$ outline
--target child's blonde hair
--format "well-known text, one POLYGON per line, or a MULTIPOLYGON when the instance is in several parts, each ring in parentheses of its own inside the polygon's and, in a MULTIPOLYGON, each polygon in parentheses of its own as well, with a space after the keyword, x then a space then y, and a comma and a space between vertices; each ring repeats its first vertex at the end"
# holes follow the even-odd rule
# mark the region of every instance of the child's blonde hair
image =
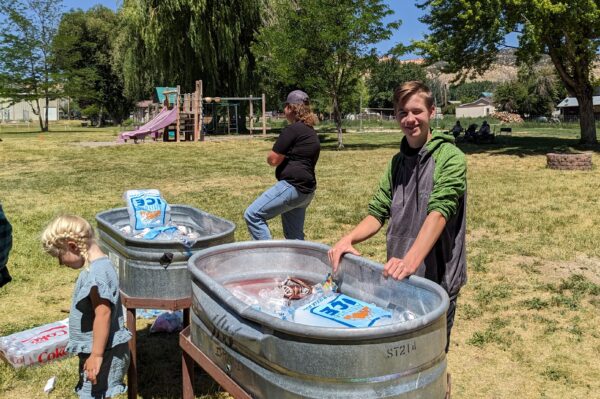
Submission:
POLYGON ((58 257, 63 251, 67 249, 67 241, 73 241, 77 246, 81 255, 84 259, 86 264, 88 264, 88 251, 95 238, 94 230, 88 221, 78 216, 72 215, 62 215, 55 218, 46 228, 42 234, 41 239, 44 250, 53 257, 58 257))

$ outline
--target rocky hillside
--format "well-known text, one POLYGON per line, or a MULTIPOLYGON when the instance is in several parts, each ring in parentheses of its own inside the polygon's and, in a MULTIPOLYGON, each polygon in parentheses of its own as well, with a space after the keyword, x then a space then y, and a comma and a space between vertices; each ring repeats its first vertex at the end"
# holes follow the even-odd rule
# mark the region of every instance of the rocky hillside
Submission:
MULTIPOLYGON (((467 79, 467 81, 483 81, 504 82, 516 79, 517 77, 518 68, 516 64, 515 49, 505 49, 500 51, 496 61, 489 70, 488 70, 482 75, 471 79, 467 79)), ((449 84, 455 76, 455 74, 440 73, 440 69, 442 65, 439 63, 428 67, 428 71, 431 76, 436 77, 445 83, 449 84)), ((539 67, 545 67, 554 68, 553 64, 546 55, 538 64, 539 67)), ((596 78, 600 77, 600 59, 593 70, 594 75, 596 78)))

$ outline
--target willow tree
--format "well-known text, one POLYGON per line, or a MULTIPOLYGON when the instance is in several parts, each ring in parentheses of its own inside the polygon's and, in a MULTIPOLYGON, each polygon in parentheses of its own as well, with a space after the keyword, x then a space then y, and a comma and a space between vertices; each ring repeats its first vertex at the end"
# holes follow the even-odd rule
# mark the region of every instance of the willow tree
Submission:
POLYGON ((349 101, 358 90, 360 79, 376 61, 375 44, 390 37, 393 29, 399 27, 399 22, 384 23, 383 19, 393 13, 382 0, 296 0, 287 2, 279 2, 271 21, 259 34, 254 50, 257 56, 263 76, 268 76, 272 84, 277 84, 305 89, 311 97, 323 97, 328 99, 331 105, 338 133, 338 147, 343 148, 341 118, 344 103, 349 101))
POLYGON ((202 78, 207 95, 241 95, 253 88, 254 59, 250 51, 250 46, 257 31, 261 25, 261 13, 268 0, 172 0, 168 1, 152 0, 124 0, 119 12, 121 24, 114 54, 115 63, 122 73, 127 94, 134 98, 145 98, 154 85, 181 85, 184 90, 193 90, 195 80, 202 78))
POLYGON ((481 73, 490 68, 500 49, 506 46, 504 42, 506 36, 512 32, 519 32, 517 60, 525 64, 537 61, 547 53, 568 93, 578 99, 580 116, 581 144, 594 146, 597 142, 593 108, 593 90, 591 70, 600 46, 600 2, 595 0, 427 0, 418 5, 427 12, 420 20, 429 26, 430 34, 418 43, 431 61, 447 61, 447 72, 458 72, 461 77, 481 73))

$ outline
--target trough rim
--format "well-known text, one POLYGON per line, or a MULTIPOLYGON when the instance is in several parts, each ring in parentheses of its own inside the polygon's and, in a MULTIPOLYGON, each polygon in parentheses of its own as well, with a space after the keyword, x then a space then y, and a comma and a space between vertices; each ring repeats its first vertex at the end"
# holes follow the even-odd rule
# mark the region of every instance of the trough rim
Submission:
MULTIPOLYGON (((308 249, 322 252, 326 255, 330 247, 324 244, 299 240, 265 240, 255 241, 236 242, 214 246, 197 252, 188 260, 188 269, 193 279, 199 280, 202 285, 210 289, 209 295, 213 296, 224 305, 231 308, 241 317, 261 325, 270 329, 290 335, 313 339, 336 340, 371 340, 410 334, 436 323, 444 315, 444 326, 446 326, 445 315, 449 306, 449 297, 445 290, 439 285, 427 279, 413 275, 404 280, 395 283, 400 284, 409 284, 434 293, 441 299, 439 306, 427 314, 407 322, 360 328, 339 328, 312 326, 286 321, 258 310, 238 299, 228 290, 207 274, 195 267, 197 260, 221 254, 245 249, 268 248, 291 248, 308 249)), ((383 272, 383 265, 368 259, 347 253, 342 259, 342 263, 353 262, 383 272)))

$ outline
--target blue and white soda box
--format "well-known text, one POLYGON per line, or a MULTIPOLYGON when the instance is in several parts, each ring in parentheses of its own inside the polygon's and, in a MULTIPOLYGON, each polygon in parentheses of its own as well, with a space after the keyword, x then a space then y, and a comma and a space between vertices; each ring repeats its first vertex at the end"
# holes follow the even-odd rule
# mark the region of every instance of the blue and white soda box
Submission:
POLYGON ((309 325, 326 327, 351 328, 361 328, 374 326, 383 321, 388 321, 393 316, 391 312, 376 306, 348 296, 343 294, 336 294, 321 297, 297 309, 294 314, 294 322, 309 325))

